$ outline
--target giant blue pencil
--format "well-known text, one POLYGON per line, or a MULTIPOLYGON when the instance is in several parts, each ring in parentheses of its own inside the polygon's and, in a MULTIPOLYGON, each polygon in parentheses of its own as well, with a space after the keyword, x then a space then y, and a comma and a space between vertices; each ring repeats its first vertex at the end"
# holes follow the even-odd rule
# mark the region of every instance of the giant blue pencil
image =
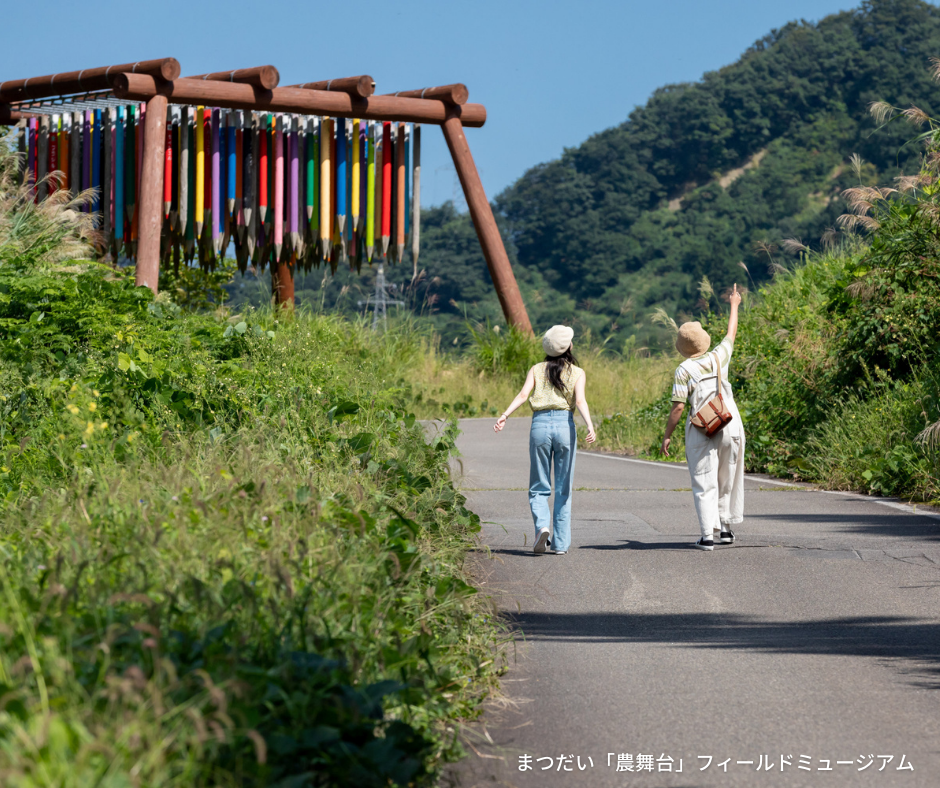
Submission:
POLYGON ((347 169, 346 142, 347 138, 346 131, 346 120, 342 118, 336 120, 336 157, 335 166, 336 172, 335 176, 336 186, 336 217, 339 234, 342 244, 346 220, 346 204, 347 169))
POLYGON ((125 135, 124 122, 124 107, 120 105, 117 109, 117 119, 115 129, 114 215, 114 229, 117 253, 120 253, 124 235, 124 192, 125 186, 124 181, 125 157, 124 144, 125 135))
POLYGON ((230 213, 235 210, 237 177, 236 170, 237 163, 236 158, 236 113, 233 111, 228 111, 227 116, 226 159, 227 157, 226 188, 227 210, 230 213))

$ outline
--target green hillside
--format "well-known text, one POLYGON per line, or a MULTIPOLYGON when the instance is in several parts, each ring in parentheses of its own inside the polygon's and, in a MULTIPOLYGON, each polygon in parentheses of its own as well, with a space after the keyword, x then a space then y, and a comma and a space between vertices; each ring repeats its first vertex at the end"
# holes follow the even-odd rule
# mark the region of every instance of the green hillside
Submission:
MULTIPOLYGON (((537 326, 572 319, 602 339, 614 333, 618 344, 633 335, 640 344, 656 340, 647 317, 655 304, 672 313, 696 310, 700 278, 707 275, 718 292, 748 277, 738 263, 746 264, 753 286, 769 278, 770 257, 781 240, 795 236, 816 249, 845 208, 839 192, 858 183, 847 161, 856 152, 866 161, 865 182, 889 183, 901 171, 916 172, 921 151, 907 144, 911 128, 894 124, 878 130, 867 108, 877 99, 902 107, 915 103, 933 115, 940 111, 940 86, 930 78, 929 58, 940 55, 940 9, 919 0, 869 0, 856 9, 813 22, 795 21, 757 41, 736 63, 706 74, 699 82, 662 87, 619 126, 600 132, 556 159, 533 168, 494 200, 532 319, 537 326), (770 256, 757 247, 770 245, 770 256)), ((468 217, 446 206, 424 213, 422 264, 439 281, 432 287, 439 324, 445 328, 465 312, 472 317, 499 319, 499 309, 468 217)))

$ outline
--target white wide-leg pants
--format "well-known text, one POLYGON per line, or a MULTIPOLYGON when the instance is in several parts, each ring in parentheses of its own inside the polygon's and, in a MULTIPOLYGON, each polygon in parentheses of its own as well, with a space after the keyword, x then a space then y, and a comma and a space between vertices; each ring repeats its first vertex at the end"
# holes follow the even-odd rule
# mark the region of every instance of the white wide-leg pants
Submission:
POLYGON ((690 473, 695 506, 703 539, 713 539, 713 531, 728 530, 727 526, 742 522, 744 501, 744 460, 745 438, 740 418, 736 418, 731 424, 711 438, 687 423, 686 428, 686 457, 690 473))

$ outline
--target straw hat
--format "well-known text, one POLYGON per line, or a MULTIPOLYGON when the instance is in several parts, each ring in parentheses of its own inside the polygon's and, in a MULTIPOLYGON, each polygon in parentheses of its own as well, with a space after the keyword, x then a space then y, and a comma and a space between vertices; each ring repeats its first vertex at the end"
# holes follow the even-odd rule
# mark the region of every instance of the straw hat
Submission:
POLYGON ((542 341, 543 350, 547 355, 553 357, 560 356, 568 350, 572 343, 574 332, 572 328, 561 325, 555 325, 544 334, 542 341))
POLYGON ((711 337, 703 328, 699 321, 685 323, 679 328, 675 346, 677 351, 687 358, 698 356, 708 351, 711 344, 711 337))

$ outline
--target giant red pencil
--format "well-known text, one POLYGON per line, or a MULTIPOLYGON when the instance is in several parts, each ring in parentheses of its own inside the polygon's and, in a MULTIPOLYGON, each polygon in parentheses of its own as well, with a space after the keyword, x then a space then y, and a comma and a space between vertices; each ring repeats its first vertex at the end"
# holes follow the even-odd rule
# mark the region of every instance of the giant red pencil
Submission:
POLYGON ((270 137, 267 126, 267 114, 260 115, 259 132, 258 186, 258 208, 260 224, 264 223, 268 205, 268 154, 270 137))
POLYGON ((163 191, 165 219, 169 218, 169 214, 172 203, 172 186, 173 178, 172 174, 173 166, 173 143, 172 136, 173 132, 172 121, 172 110, 168 105, 167 112, 167 118, 165 136, 165 141, 163 191))
POLYGON ((383 146, 382 199, 382 254, 386 257, 390 241, 391 227, 391 205, 392 195, 391 191, 392 181, 391 133, 391 122, 383 122, 383 146))

